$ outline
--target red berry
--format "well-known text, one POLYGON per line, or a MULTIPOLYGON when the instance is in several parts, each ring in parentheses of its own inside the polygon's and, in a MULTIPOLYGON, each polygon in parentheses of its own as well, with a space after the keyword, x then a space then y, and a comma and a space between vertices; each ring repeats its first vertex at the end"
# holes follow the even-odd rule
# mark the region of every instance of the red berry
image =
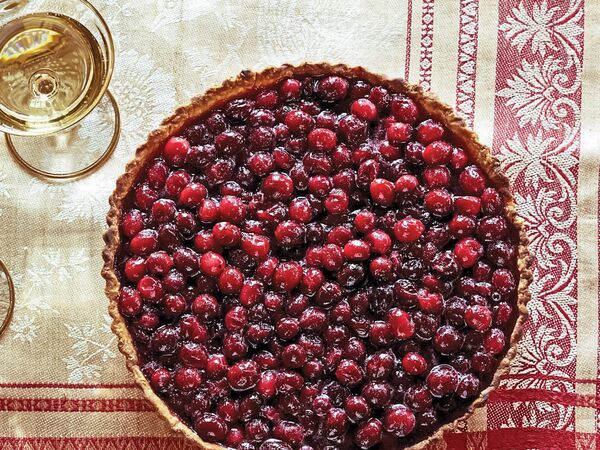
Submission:
POLYGON ((394 234, 397 240, 401 242, 413 242, 419 239, 425 230, 425 226, 423 224, 420 220, 408 217, 398 221, 394 226, 394 234))

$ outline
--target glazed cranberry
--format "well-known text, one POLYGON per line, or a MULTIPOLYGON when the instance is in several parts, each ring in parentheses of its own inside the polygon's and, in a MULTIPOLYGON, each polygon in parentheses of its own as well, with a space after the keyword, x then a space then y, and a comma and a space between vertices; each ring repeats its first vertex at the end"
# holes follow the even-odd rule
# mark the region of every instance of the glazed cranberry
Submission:
POLYGON ((388 352, 378 352, 368 358, 366 365, 366 375, 369 379, 376 380, 385 380, 390 376, 396 364, 396 360, 393 354, 388 352))
POLYGON ((340 189, 333 189, 329 194, 325 200, 324 205, 328 212, 332 214, 340 214, 348 211, 349 201, 348 195, 340 189))
POLYGON ((334 440, 337 438, 342 438, 346 433, 348 426, 348 417, 346 413, 343 409, 339 408, 332 408, 326 413, 325 419, 323 423, 323 427, 325 432, 325 437, 330 440, 334 440))
POLYGON ((477 196, 481 196, 486 188, 486 181, 484 176, 481 170, 477 166, 471 165, 465 168, 459 175, 459 184, 462 189, 466 195, 477 196))
POLYGON ((435 165, 424 168, 426 169, 423 172, 423 177, 425 181, 426 186, 432 189, 446 187, 450 184, 451 178, 449 170, 445 166, 435 165))
POLYGON ((506 237, 508 233, 508 227, 506 221, 503 217, 497 216, 489 216, 480 220, 477 230, 478 237, 484 241, 500 240, 506 237))
POLYGON ((461 214, 469 216, 477 216, 481 209, 481 202, 480 198, 471 196, 456 196, 454 203, 454 209, 457 214, 461 214))
POLYGON ((413 322, 411 318, 408 313, 398 308, 394 308, 388 312, 388 324, 390 328, 390 331, 395 338, 400 339, 409 339, 413 335, 415 331, 415 327, 413 322))
POLYGON ((394 95, 391 100, 390 107, 390 111, 397 120, 411 124, 412 124, 416 121, 418 113, 417 107, 413 100, 406 96, 402 95, 394 95))
POLYGON ((144 229, 144 215, 138 210, 133 209, 126 213, 123 217, 121 225, 121 229, 123 233, 126 237, 131 238, 138 234, 138 233, 144 229))
POLYGON ((366 121, 374 121, 377 117, 378 113, 377 108, 369 99, 361 98, 356 100, 352 103, 350 112, 359 118, 366 121))
POLYGON ((337 138, 335 133, 329 129, 325 128, 314 128, 308 133, 307 140, 308 145, 311 150, 319 152, 330 152, 336 147, 337 143, 337 138))
POLYGON ((426 380, 427 385, 432 395, 436 397, 442 397, 454 393, 458 387, 459 379, 459 373, 451 366, 443 364, 432 368, 426 380))
POLYGON ((354 435, 354 441, 357 446, 362 449, 368 449, 375 446, 383 440, 383 426, 378 419, 372 418, 359 426, 354 435))
MULTIPOLYGON (((279 88, 279 93, 284 100, 294 100, 300 98, 301 92, 301 81, 294 79, 285 79, 281 84, 279 88)), ((273 94, 269 94, 272 96, 274 95, 276 99, 276 95, 273 91, 273 94)), ((258 97, 257 100, 258 103, 258 97)))
POLYGON ((171 380, 171 374, 167 369, 163 368, 158 368, 150 375, 149 380, 150 384, 152 388, 160 392, 165 390, 169 384, 171 380))
POLYGON ((473 235, 476 229, 476 222, 472 217, 463 215, 454 215, 448 224, 448 230, 452 235, 453 237, 458 238, 465 237, 473 235))
POLYGON ((297 110, 292 111, 288 112, 285 118, 285 123, 290 131, 293 133, 306 133, 314 124, 314 119, 310 115, 305 112, 297 110))
POLYGON ((394 226, 394 234, 397 240, 401 242, 413 242, 419 239, 423 233, 425 229, 424 225, 419 219, 415 219, 411 217, 407 217, 398 221, 394 226))
POLYGON ((341 384, 350 386, 354 386, 359 384, 364 378, 364 374, 360 366, 353 360, 343 359, 338 365, 335 371, 336 378, 341 384))
POLYGON ((176 198, 187 185, 191 182, 191 178, 190 174, 183 170, 178 170, 171 173, 167 178, 165 184, 165 190, 168 195, 173 198, 176 198))
POLYGON ((123 287, 120 292, 118 300, 119 304, 119 310, 121 314, 131 317, 135 316, 141 312, 142 306, 142 299, 139 292, 134 289, 127 287, 123 287))
POLYGON ((246 217, 246 207, 240 198, 229 195, 225 195, 221 200, 219 206, 219 213, 221 221, 230 222, 238 225, 242 223, 246 217))
POLYGON ((503 350, 505 346, 505 336, 503 332, 497 328, 493 328, 487 332, 484 338, 484 349, 488 352, 492 354, 500 354, 503 350))
POLYGON ((294 188, 294 184, 291 178, 287 175, 282 173, 275 172, 268 175, 263 181, 262 188, 262 192, 267 196, 274 200, 287 200, 291 197, 294 188))
POLYGON ((478 305, 474 305, 467 307, 464 318, 467 325, 472 328, 478 331, 485 331, 490 328, 492 321, 492 314, 490 310, 486 306, 478 305))
POLYGON ((140 280, 146 273, 146 260, 141 257, 131 257, 125 262, 124 269, 124 273, 127 279, 132 282, 136 282, 140 280))
POLYGON ((162 296, 164 292, 162 284, 159 280, 153 277, 146 275, 139 280, 137 284, 137 290, 143 299, 147 300, 151 302, 155 302, 159 301, 162 296))
POLYGON ((206 322, 212 320, 216 317, 219 312, 219 304, 216 298, 209 294, 203 294, 196 297, 193 301, 191 307, 193 314, 197 316, 201 320, 206 322))
POLYGON ((456 392, 457 396, 463 399, 465 399, 476 396, 478 394, 480 387, 480 382, 478 378, 472 374, 467 374, 462 376, 459 382, 456 392))
POLYGON ((418 179, 413 175, 403 175, 398 178, 395 184, 395 189, 397 193, 404 194, 409 194, 414 193, 419 185, 418 179))
POLYGON ((504 203, 502 198, 497 190, 493 188, 487 188, 481 196, 482 208, 484 215, 498 215, 502 213, 504 208, 504 203))
POLYGON ((389 125, 386 130, 386 139, 391 143, 396 145, 405 143, 409 141, 411 137, 412 133, 412 128, 409 124, 401 122, 397 122, 389 125))
POLYGON ((209 442, 219 442, 225 439, 228 429, 224 421, 215 414, 209 413, 204 413, 196 419, 194 426, 195 430, 201 438, 209 442))
POLYGON ((469 158, 466 152, 459 148, 454 148, 452 154, 449 166, 456 172, 463 169, 467 166, 469 162, 469 158))
POLYGON ((320 99, 326 102, 335 102, 344 99, 347 95, 349 86, 347 80, 341 77, 335 76, 329 76, 319 80, 316 84, 315 88, 315 92, 320 99))
POLYGON ((402 362, 402 367, 408 374, 413 375, 420 375, 424 373, 427 369, 427 362, 424 357, 417 353, 413 352, 409 352, 404 355, 402 362))
POLYGON ((327 323, 327 316, 325 312, 321 308, 315 307, 310 307, 302 312, 300 319, 300 325, 304 330, 317 332, 322 330, 326 327, 327 323))
POLYGON ((274 234, 276 239, 281 246, 290 248, 299 246, 303 244, 305 240, 305 227, 301 224, 297 222, 289 220, 290 221, 284 221, 277 225, 274 234))
POLYGON ((146 170, 146 176, 145 180, 151 188, 159 190, 164 186, 167 177, 169 173, 169 169, 166 163, 163 160, 155 159, 146 170))
POLYGON ((424 204, 427 210, 437 216, 442 217, 448 215, 450 212, 451 214, 453 202, 452 197, 448 191, 444 189, 437 189, 430 191, 425 195, 424 204))
POLYGON ((197 389, 201 385, 202 381, 202 377, 201 372, 194 368, 190 367, 182 367, 175 371, 174 378, 174 383, 180 390, 185 391, 189 391, 197 389))
POLYGON ((228 222, 219 222, 213 226, 212 230, 212 234, 217 244, 221 245, 225 247, 231 247, 235 246, 240 242, 241 238, 241 232, 239 228, 235 225, 228 222))
POLYGON ((409 434, 414 430, 416 422, 415 415, 409 408, 402 404, 396 404, 389 407, 386 411, 383 422, 384 427, 386 431, 399 437, 403 437, 409 434))
POLYGON ((240 293, 243 285, 244 280, 244 276, 240 270, 234 267, 226 267, 221 273, 218 278, 217 283, 219 289, 223 294, 227 295, 231 295, 240 293))
POLYGON ((200 268, 203 273, 210 276, 218 276, 224 269, 226 265, 225 259, 219 254, 212 251, 210 251, 202 255, 200 259, 200 268))
MULTIPOLYGON (((515 246, 507 242, 503 241, 493 241, 487 245, 485 253, 488 260, 492 263, 499 267, 506 267, 510 265, 514 259, 515 254, 516 250, 515 246)), ((482 279, 486 278, 485 274, 482 279)))
POLYGON ((387 180, 381 178, 377 178, 370 183, 370 191, 371 197, 378 205, 389 207, 394 203, 395 197, 395 193, 394 184, 387 180))
POLYGON ((366 140, 368 133, 368 126, 366 122, 352 114, 343 117, 339 122, 338 127, 339 132, 347 144, 354 146, 360 144, 366 140))
POLYGON ((442 137, 444 133, 444 128, 440 123, 430 119, 427 119, 419 124, 416 129, 417 133, 417 138, 421 144, 427 145, 435 141, 439 141, 442 137))
POLYGON ((240 391, 246 390, 256 386, 260 377, 258 365, 254 361, 248 360, 250 361, 241 361, 236 363, 227 370, 227 379, 233 390, 240 391))
POLYGON ((163 156, 167 164, 168 164, 172 167, 182 167, 185 161, 190 148, 190 144, 186 139, 177 137, 171 137, 167 142, 164 147, 163 152, 163 156))
POLYGON ((338 245, 334 244, 328 244, 321 248, 319 255, 319 261, 325 269, 332 271, 336 271, 340 269, 343 263, 343 251, 338 245))
POLYGON ((497 361, 491 354, 482 352, 476 352, 471 358, 471 364, 474 371, 483 375, 490 374, 493 372, 497 365, 497 361))
POLYGON ((491 283, 494 289, 502 295, 507 295, 513 292, 516 288, 516 284, 514 278, 512 274, 509 270, 505 269, 498 269, 492 273, 491 283))
POLYGON ((455 353, 461 349, 464 339, 461 333, 455 328, 449 325, 444 325, 437 330, 433 340, 433 345, 436 350, 442 354, 446 355, 455 353))
POLYGON ((282 352, 281 357, 284 367, 289 368, 298 368, 302 367, 306 363, 307 357, 307 353, 303 346, 296 344, 291 344, 286 346, 282 352))
POLYGON ((471 238, 464 238, 457 243, 453 251, 460 265, 465 268, 469 268, 474 266, 483 254, 483 248, 481 244, 476 240, 471 238))
POLYGON ((154 230, 148 229, 144 229, 137 233, 131 240, 129 244, 129 248, 132 254, 137 255, 146 255, 155 251, 158 249, 158 233, 154 230))
POLYGON ((181 273, 186 276, 191 277, 197 275, 199 271, 199 257, 197 253, 193 250, 188 248, 178 248, 173 254, 173 263, 175 268, 181 273))
POLYGON ((273 431, 273 436, 286 442, 293 446, 299 446, 302 442, 304 438, 304 431, 301 425, 295 423, 290 421, 280 421, 274 426, 273 431))
POLYGON ((296 261, 287 261, 279 264, 277 267, 273 276, 273 285, 278 291, 287 292, 291 291, 298 286, 302 277, 302 268, 296 261))

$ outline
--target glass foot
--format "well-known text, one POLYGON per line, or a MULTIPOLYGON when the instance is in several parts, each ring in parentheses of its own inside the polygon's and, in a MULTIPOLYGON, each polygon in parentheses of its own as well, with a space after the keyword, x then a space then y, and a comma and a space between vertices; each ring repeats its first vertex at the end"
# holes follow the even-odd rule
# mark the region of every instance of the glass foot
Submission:
POLYGON ((71 128, 55 134, 36 136, 20 136, 5 134, 7 145, 11 156, 24 168, 33 175, 54 179, 67 179, 80 177, 91 173, 104 163, 112 154, 118 142, 120 133, 120 115, 117 103, 110 92, 106 91, 105 95, 91 113, 71 128))
POLYGON ((0 337, 6 331, 11 321, 14 309, 15 301, 15 293, 13 281, 5 264, 0 259, 0 337))

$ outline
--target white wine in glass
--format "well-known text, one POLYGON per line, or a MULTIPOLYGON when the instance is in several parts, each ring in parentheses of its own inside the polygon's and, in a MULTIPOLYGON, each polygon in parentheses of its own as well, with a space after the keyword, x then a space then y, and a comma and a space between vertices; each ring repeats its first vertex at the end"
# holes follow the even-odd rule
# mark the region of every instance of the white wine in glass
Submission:
MULTIPOLYGON (((6 133, 9 148, 17 160, 38 175, 59 178, 66 178, 87 173, 103 162, 114 148, 118 134, 118 108, 107 90, 114 64, 114 51, 111 36, 106 24, 96 9, 87 0, 35 0, 14 2, 14 8, 9 8, 6 1, 0 0, 0 130, 6 133), (113 111, 115 126, 108 143, 93 142, 94 147, 100 147, 100 156, 92 151, 92 162, 86 161, 82 153, 90 157, 89 152, 81 152, 82 146, 91 146, 89 142, 78 142, 77 130, 69 129, 87 117, 107 93, 113 111), (47 164, 53 153, 56 157, 52 172, 31 162, 44 153, 47 164), (30 158, 23 156, 28 151, 30 158), (19 136, 18 150, 16 136, 19 136)), ((86 127, 94 127, 94 123, 87 123, 86 127)))

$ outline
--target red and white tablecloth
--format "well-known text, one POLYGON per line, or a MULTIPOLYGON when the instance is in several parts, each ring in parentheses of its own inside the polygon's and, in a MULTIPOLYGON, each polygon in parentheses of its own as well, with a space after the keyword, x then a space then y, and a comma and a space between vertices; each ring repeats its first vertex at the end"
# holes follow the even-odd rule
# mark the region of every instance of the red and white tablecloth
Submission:
POLYGON ((390 2, 362 0, 266 0, 244 1, 190 0, 94 0, 114 33, 117 51, 116 72, 110 87, 122 110, 122 137, 115 155, 99 172, 76 182, 57 184, 31 178, 0 148, 0 257, 11 267, 17 287, 17 308, 10 330, 0 341, 0 449, 83 449, 176 450, 185 446, 146 405, 127 372, 110 330, 100 272, 103 229, 108 197, 134 148, 180 103, 244 69, 294 62, 325 60, 363 66, 390 76, 401 76, 436 92, 445 102, 454 105, 493 150, 511 180, 521 215, 527 223, 535 262, 529 320, 516 363, 486 406, 460 427, 462 432, 448 435, 438 449, 594 449, 598 438, 598 217, 600 149, 600 0, 398 0, 390 2))

